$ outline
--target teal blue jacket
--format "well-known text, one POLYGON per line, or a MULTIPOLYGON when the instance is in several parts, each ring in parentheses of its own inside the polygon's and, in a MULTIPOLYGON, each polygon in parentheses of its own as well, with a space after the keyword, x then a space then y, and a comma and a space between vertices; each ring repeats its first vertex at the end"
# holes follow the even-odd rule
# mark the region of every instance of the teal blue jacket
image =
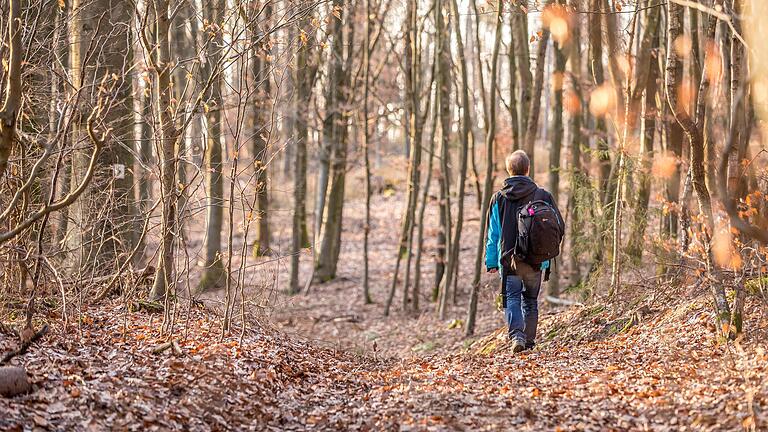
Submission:
MULTIPOLYGON (((487 238, 485 252, 485 264, 488 271, 504 267, 509 271, 517 236, 517 213, 522 206, 533 199, 534 194, 540 195, 540 199, 548 202, 560 215, 551 193, 539 188, 528 176, 513 176, 506 179, 502 188, 494 194, 489 205, 487 220, 487 238)), ((541 265, 543 270, 551 264, 547 261, 541 265)))

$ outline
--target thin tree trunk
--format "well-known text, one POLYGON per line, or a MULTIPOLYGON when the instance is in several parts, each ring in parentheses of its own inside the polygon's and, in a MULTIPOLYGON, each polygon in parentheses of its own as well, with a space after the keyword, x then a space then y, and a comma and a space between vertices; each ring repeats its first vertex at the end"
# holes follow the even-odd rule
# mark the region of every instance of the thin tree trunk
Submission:
MULTIPOLYGON (((371 37, 371 0, 365 0, 364 72, 363 95, 363 117, 362 121, 363 125, 363 152, 365 175, 365 214, 363 248, 363 259, 364 263, 363 276, 363 300, 366 305, 372 303, 369 284, 369 240, 370 228, 371 182, 371 170, 369 152, 369 140, 370 136, 369 127, 369 97, 370 75, 371 37)), ((417 267, 415 290, 418 283, 420 273, 417 267)), ((414 305, 419 304, 414 291, 414 305)), ((419 229, 421 232, 421 222, 419 222, 419 229)))
MULTIPOLYGON (((555 64, 553 94, 554 92, 553 121, 552 130, 553 134, 550 152, 549 169, 549 177, 548 182, 549 186, 549 190, 552 195, 555 202, 559 203, 560 175, 560 161, 562 144, 564 132, 563 115, 563 82, 567 57, 563 47, 559 43, 555 42, 555 64)), ((548 285, 550 296, 557 297, 560 295, 559 270, 558 266, 553 266, 548 285)))
POLYGON ((0 181, 4 177, 14 140, 18 116, 22 101, 22 90, 21 73, 23 53, 22 48, 22 39, 21 24, 23 20, 21 14, 21 0, 9 0, 8 5, 7 33, 8 53, 7 69, 5 75, 5 96, 2 107, 0 107, 0 152, 0 181))
MULTIPOLYGON (((385 315, 389 315, 392 302, 396 289, 401 261, 407 253, 410 259, 413 229, 420 177, 421 145, 421 132, 419 108, 420 104, 418 97, 419 91, 419 60, 417 22, 418 7, 415 0, 410 0, 407 5, 406 15, 405 48, 405 112, 407 124, 406 128, 406 141, 411 143, 405 147, 409 149, 408 193, 406 206, 402 220, 402 227, 398 244, 395 269, 388 298, 385 307, 385 315)), ((403 309, 406 310, 409 299, 408 294, 408 287, 410 274, 408 266, 405 272, 403 296, 403 309)))
MULTIPOLYGON (((651 172, 654 152, 654 139, 656 127, 656 120, 659 110, 656 103, 659 72, 658 62, 649 60, 648 65, 639 62, 637 67, 646 69, 644 91, 642 98, 640 149, 641 165, 638 178, 638 188, 634 205, 634 214, 627 249, 628 255, 636 264, 640 263, 645 245, 645 235, 648 223, 648 209, 650 201, 652 182, 651 172)), ((651 26, 652 21, 658 23, 659 12, 657 7, 655 12, 651 12, 655 17, 649 17, 649 23, 646 27, 646 37, 652 31, 652 44, 648 49, 658 52, 659 45, 658 26, 651 26)), ((639 80, 635 85, 640 85, 639 80)))
POLYGON ((421 269, 421 261, 424 243, 424 219, 426 207, 429 200, 429 193, 432 177, 434 155, 438 113, 436 102, 433 106, 433 112, 431 124, 428 155, 427 170, 427 174, 422 192, 421 203, 418 213, 417 226, 417 245, 414 268, 415 268, 415 274, 413 290, 413 311, 419 311, 420 303, 421 269))
MULTIPOLYGON (((197 49, 194 35, 189 39, 186 27, 187 21, 196 20, 194 3, 190 1, 183 1, 178 8, 178 12, 172 25, 171 38, 172 47, 171 52, 177 65, 187 59, 197 56, 197 49)), ((181 138, 178 140, 176 152, 179 158, 177 175, 179 184, 187 187, 188 181, 186 162, 190 148, 185 131, 181 130, 181 138)), ((194 81, 186 79, 187 71, 184 67, 175 67, 173 76, 175 97, 178 102, 184 100, 185 96, 195 91, 194 81)), ((180 192, 178 199, 179 225, 177 229, 180 235, 184 235, 184 219, 190 219, 192 215, 188 203, 187 188, 180 192)), ((186 119, 185 116, 179 116, 177 127, 181 128, 186 119)), ((139 229, 143 223, 142 219, 137 219, 137 225, 139 229)), ((192 112, 185 115, 194 115, 192 112)))
MULTIPOLYGON (((600 195, 600 199, 604 204, 613 198, 608 196, 608 186, 610 175, 611 165, 606 124, 605 119, 601 116, 595 117, 595 138, 597 141, 596 147, 597 158, 599 166, 598 173, 598 190, 600 195)), ((605 82, 602 59, 603 55, 602 49, 601 20, 600 14, 592 13, 588 16, 589 39, 589 56, 591 77, 596 87, 602 86, 605 82)), ((590 10, 595 11, 601 10, 601 6, 602 0, 590 0, 590 10)))
MULTIPOLYGON (((521 147, 520 138, 520 130, 519 126, 518 109, 519 104, 517 82, 518 67, 517 62, 517 55, 515 51, 516 43, 516 39, 519 33, 514 30, 510 32, 510 40, 508 50, 509 78, 509 104, 508 108, 510 119, 513 141, 512 149, 517 150, 521 147)), ((515 23, 515 16, 520 13, 516 9, 510 14, 509 21, 510 29, 514 29, 515 23)))
MULTIPOLYGON (((583 141, 584 137, 581 130, 584 108, 583 99, 579 82, 582 69, 581 52, 581 27, 578 23, 572 27, 571 38, 571 45, 569 53, 568 69, 570 77, 570 92, 568 96, 570 148, 570 168, 568 209, 570 233, 567 237, 568 245, 568 257, 571 274, 570 285, 576 285, 581 281, 580 266, 581 262, 580 255, 583 234, 582 219, 581 215, 583 211, 577 204, 578 196, 585 187, 586 179, 584 173, 581 158, 583 141)), ((569 6, 575 10, 580 10, 583 0, 569 0, 569 6)))
POLYGON ((451 64, 450 49, 447 49, 449 36, 448 29, 443 16, 443 0, 437 0, 435 10, 436 18, 437 56, 436 78, 437 98, 436 108, 439 112, 440 128, 440 149, 439 228, 437 244, 435 279, 432 294, 432 300, 438 300, 441 283, 446 276, 446 262, 451 250, 451 216, 450 193, 450 153, 448 148, 449 144, 451 121, 451 108, 450 104, 451 84, 451 64))
POLYGON ((315 262, 314 282, 326 282, 335 278, 340 250, 345 185, 347 165, 348 125, 349 112, 345 107, 348 100, 351 68, 345 65, 344 46, 353 46, 353 37, 354 33, 351 29, 352 15, 351 11, 344 12, 342 0, 334 0, 333 4, 340 12, 340 18, 333 19, 332 31, 333 39, 331 57, 329 64, 329 84, 326 99, 326 119, 324 123, 324 137, 331 140, 328 147, 332 149, 331 155, 331 163, 322 222, 321 241, 315 262), (344 22, 349 29, 348 39, 344 41, 344 22), (330 128, 330 134, 325 133, 326 128, 330 128))
POLYGON ((160 135, 157 141, 159 146, 162 208, 160 228, 161 232, 160 247, 153 287, 149 297, 154 300, 159 300, 164 298, 169 288, 173 286, 173 244, 175 237, 173 230, 176 218, 176 209, 175 184, 177 161, 175 153, 176 142, 179 138, 180 133, 176 127, 172 114, 173 94, 169 64, 171 60, 169 38, 170 12, 167 0, 154 0, 150 4, 154 6, 156 47, 146 47, 154 49, 154 58, 152 62, 155 87, 153 92, 158 117, 156 121, 159 126, 160 135))
POLYGON ((439 9, 434 10, 437 14, 438 42, 437 92, 440 123, 440 237, 438 241, 438 259, 441 267, 436 278, 432 297, 438 302, 436 310, 438 316, 442 316, 444 308, 443 304, 448 298, 450 287, 448 281, 451 275, 448 263, 453 252, 451 207, 450 156, 449 146, 451 130, 451 112, 450 99, 451 65, 450 50, 445 48, 450 42, 449 29, 443 15, 443 10, 451 5, 444 6, 444 2, 438 1, 439 9))
MULTIPOLYGON (((256 188, 256 218, 258 226, 252 250, 254 256, 270 255, 269 204, 267 162, 269 158, 269 133, 271 117, 271 92, 270 71, 271 65, 268 59, 270 55, 270 41, 260 32, 255 27, 252 31, 253 69, 253 74, 257 89, 254 99, 252 121, 253 151, 256 188)), ((270 17, 272 13, 271 0, 264 5, 264 17, 270 17)))
POLYGON ((535 175, 535 144, 537 136, 539 115, 540 113, 541 96, 544 83, 544 70, 546 66, 546 54, 550 32, 545 27, 542 32, 537 49, 536 66, 536 72, 534 78, 534 84, 532 97, 529 114, 526 124, 525 142, 524 149, 530 160, 530 177, 533 179, 535 175))
MULTIPOLYGON (((215 34, 209 43, 207 53, 207 60, 202 72, 205 80, 211 79, 210 89, 207 95, 207 103, 209 107, 206 114, 207 130, 207 141, 204 164, 206 169, 207 215, 207 221, 205 247, 205 269, 197 290, 201 292, 222 286, 225 281, 225 270, 223 265, 221 244, 224 219, 224 182, 222 174, 222 165, 224 142, 221 123, 224 106, 221 89, 222 83, 221 75, 215 72, 214 65, 218 65, 221 60, 220 50, 223 45, 223 31, 215 29, 215 34)), ((223 0, 209 0, 204 6, 204 19, 210 23, 217 24, 221 22, 223 16, 225 4, 223 0)))
MULTIPOLYGON (((56 32, 60 34, 55 47, 57 57, 62 65, 69 65, 69 50, 70 36, 66 28, 66 22, 64 18, 70 13, 69 7, 65 6, 63 10, 55 12, 56 18, 56 32)), ((51 101, 51 132, 55 133, 58 120, 58 115, 54 112, 59 104, 64 100, 72 89, 65 86, 64 80, 54 75, 52 78, 52 88, 54 95, 51 101)), ((60 177, 57 182, 57 196, 65 196, 70 192, 71 164, 68 158, 62 157, 63 164, 60 169, 60 177)), ((58 222, 51 242, 58 248, 62 241, 66 239, 69 223, 68 225, 68 206, 58 212, 58 222)), ((0 179, 4 173, 0 171, 0 179)))
MULTIPOLYGON (((296 90, 293 99, 293 103, 295 115, 294 128, 295 146, 293 208, 290 281, 289 291, 293 294, 300 292, 299 277, 300 254, 302 247, 309 247, 306 220, 307 166, 307 143, 309 138, 308 121, 308 110, 316 66, 308 64, 309 56, 309 46, 301 41, 296 56, 296 68, 294 69, 296 90)), ((301 29, 309 28, 310 23, 308 18, 300 22, 301 29)))
MULTIPOLYGON (((447 268, 447 275, 442 291, 442 296, 439 309, 440 319, 445 319, 447 311, 447 301, 449 288, 457 275, 459 258, 461 236, 463 227, 465 184, 469 144, 471 129, 469 94, 469 83, 465 53, 458 19, 453 19, 453 30, 458 44, 457 48, 461 77, 463 85, 460 90, 462 111, 462 123, 461 142, 457 196, 457 216, 452 243, 453 247, 450 252, 447 268)), ((490 103, 494 104, 496 99, 494 91, 496 90, 496 67, 492 69, 490 103)), ((500 32, 497 27, 497 37, 494 48, 494 56, 498 57, 500 32)), ((456 0, 452 0, 453 13, 459 17, 456 0)), ((486 159, 492 164, 492 154, 490 159, 486 159)), ((482 71, 478 70, 479 74, 482 78, 482 71)), ((488 109, 495 111, 495 106, 488 109)), ((456 294, 454 287, 454 299, 456 294)), ((500 27, 501 23, 496 25, 500 27)))
MULTIPOLYGON (((494 145, 496 130, 496 99, 498 79, 498 62, 503 22, 503 5, 500 1, 497 7, 495 37, 492 57, 490 98, 489 103, 489 116, 486 120, 488 127, 486 135, 486 176, 484 184, 483 205, 481 210, 480 233, 475 263, 475 268, 467 319, 466 336, 472 335, 474 331, 483 255, 487 236, 486 229, 486 224, 493 184, 493 165, 494 145)), ((456 0, 452 0, 454 7, 454 13, 458 16, 458 8, 456 0)), ((537 64, 537 70, 543 68, 543 61, 537 64)), ((543 38, 545 45, 547 38, 543 38)), ((539 100, 541 90, 539 88, 539 100)), ((534 98, 536 93, 534 90, 534 98)))

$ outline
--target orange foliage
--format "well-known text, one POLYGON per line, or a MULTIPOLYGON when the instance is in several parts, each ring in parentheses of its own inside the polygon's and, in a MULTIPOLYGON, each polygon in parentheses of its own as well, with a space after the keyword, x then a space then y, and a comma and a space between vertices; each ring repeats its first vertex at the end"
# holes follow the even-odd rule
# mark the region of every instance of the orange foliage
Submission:
POLYGON ((562 72, 555 72, 552 76, 552 86, 555 91, 558 91, 563 89, 563 85, 564 77, 562 72))
POLYGON ((596 116, 605 116, 616 107, 616 94, 614 89, 610 84, 606 83, 591 91, 589 107, 591 113, 596 116))
POLYGON ((561 45, 567 43, 570 37, 571 19, 571 15, 564 6, 555 4, 546 6, 541 18, 544 26, 548 27, 554 41, 561 45))
POLYGON ((712 251, 716 264, 720 266, 735 269, 739 269, 743 264, 742 259, 735 247, 733 234, 729 230, 721 229, 712 237, 712 251))
POLYGON ((654 158, 652 169, 652 173, 654 177, 660 178, 667 179, 671 177, 675 174, 677 167, 679 163, 678 159, 674 155, 666 153, 660 157, 654 158))
POLYGON ((690 56, 692 49, 692 41, 689 36, 681 35, 674 41, 673 47, 677 55, 681 57, 686 59, 690 56))
POLYGON ((680 84, 677 89, 677 107, 678 111, 686 111, 690 113, 692 110, 688 108, 693 104, 698 90, 696 84, 688 78, 684 78, 680 84))
POLYGON ((578 96, 574 91, 570 90, 565 90, 563 97, 563 105, 566 111, 570 114, 579 114, 581 110, 581 102, 578 96))
POLYGON ((707 46, 705 64, 707 79, 711 82, 717 82, 720 78, 722 74, 722 67, 723 63, 721 53, 717 46, 714 42, 710 41, 707 46))

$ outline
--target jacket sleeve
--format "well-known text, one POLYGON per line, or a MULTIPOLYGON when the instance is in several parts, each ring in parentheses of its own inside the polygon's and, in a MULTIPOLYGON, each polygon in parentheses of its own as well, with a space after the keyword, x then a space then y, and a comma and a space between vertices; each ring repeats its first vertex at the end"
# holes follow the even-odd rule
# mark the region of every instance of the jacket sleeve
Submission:
POLYGON ((496 196, 494 196, 490 204, 487 223, 488 233, 485 251, 485 262, 487 270, 498 269, 500 265, 499 260, 500 256, 499 249, 501 230, 500 218, 499 214, 498 201, 496 196))

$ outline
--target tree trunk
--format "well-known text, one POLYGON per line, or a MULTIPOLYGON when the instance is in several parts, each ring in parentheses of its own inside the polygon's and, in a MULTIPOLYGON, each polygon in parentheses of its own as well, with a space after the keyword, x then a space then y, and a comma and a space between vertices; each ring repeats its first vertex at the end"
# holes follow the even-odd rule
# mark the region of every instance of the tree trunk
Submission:
MULTIPOLYGON (((570 271, 570 284, 575 286, 581 281, 580 258, 584 236, 582 222, 583 205, 577 206, 578 197, 582 191, 586 189, 587 180, 582 165, 582 147, 584 137, 581 130, 584 109, 583 98, 579 84, 582 70, 581 51, 581 26, 577 24, 572 27, 571 38, 571 45, 569 53, 568 69, 570 77, 570 91, 568 98, 570 149, 570 165, 568 209, 570 233, 567 237, 568 245, 568 256, 570 271)), ((569 6, 575 10, 581 10, 582 0, 569 0, 569 6)))
MULTIPOLYGON (((407 3, 406 15, 405 46, 405 94, 406 140, 411 143, 406 145, 410 152, 407 203, 402 220, 402 226, 399 241, 394 274, 388 299, 385 308, 385 315, 389 315, 392 300, 396 290, 401 260, 407 253, 410 258, 413 229, 420 177, 421 145, 421 130, 419 108, 419 61, 417 21, 418 6, 416 2, 412 0, 407 3)), ((407 308, 408 298, 409 268, 406 268, 404 281, 403 302, 403 310, 407 308)))
POLYGON ((534 78, 534 84, 532 98, 530 106, 529 116, 526 123, 525 143, 524 149, 530 160, 530 178, 535 179, 535 144, 537 136, 539 115, 541 110, 540 106, 541 102, 541 98, 544 82, 544 70, 546 66, 546 53, 550 34, 548 29, 544 28, 541 32, 541 36, 538 42, 536 62, 536 72, 534 78))
POLYGON ((418 213, 417 226, 417 246, 414 266, 415 272, 413 291, 413 311, 419 311, 420 301, 421 271, 421 260, 423 252, 424 222, 424 217, 427 204, 429 200, 429 193, 432 177, 434 155, 437 126, 437 103, 434 104, 430 133, 427 168, 427 174, 422 192, 421 203, 418 213))
MULTIPOLYGON (((65 18, 71 12, 66 5, 63 10, 55 12, 56 16, 55 21, 56 32, 60 34, 55 47, 54 47, 65 68, 69 65, 69 46, 70 36, 66 28, 66 23, 65 18)), ((57 106, 63 102, 72 89, 65 85, 64 80, 60 77, 52 76, 52 89, 53 95, 50 108, 51 112, 51 133, 55 135, 58 119, 57 106)), ((66 239, 68 228, 68 206, 58 212, 56 228, 51 241, 58 248, 66 239)), ((68 158, 62 157, 63 164, 60 169, 59 174, 60 177, 57 183, 57 196, 66 196, 70 190, 70 182, 72 165, 68 158)), ((0 179, 4 175, 0 169, 0 179)))
MULTIPOLYGON (((323 125, 324 130, 323 139, 331 140, 326 147, 331 149, 331 161, 322 223, 320 248, 316 256, 314 282, 326 282, 335 278, 340 248, 347 162, 348 120, 348 111, 345 106, 349 92, 350 68, 344 66, 344 29, 342 24, 346 21, 350 25, 352 15, 349 10, 345 15, 342 0, 334 0, 333 4, 340 12, 340 18, 332 18, 331 34, 333 38, 328 77, 328 91, 326 95, 326 118, 323 125), (330 133, 326 133, 326 129, 330 129, 330 133)), ((346 42, 351 45, 353 32, 348 32, 349 38, 346 42)))
MULTIPOLYGON (((656 127, 656 121, 659 111, 656 102, 658 87, 659 68, 657 59, 660 39, 659 40, 658 21, 660 14, 657 7, 649 15, 644 41, 650 33, 652 43, 648 48, 652 53, 647 62, 639 64, 638 68, 646 69, 644 83, 644 92, 642 98, 641 131, 640 140, 640 155, 641 165, 638 177, 638 188, 634 205, 634 212, 627 249, 628 256, 637 264, 641 263, 642 254, 645 247, 645 235, 648 223, 648 209, 650 201, 652 182, 651 172, 653 163, 654 151, 654 139, 656 127)), ((636 81, 636 85, 640 85, 640 81, 636 81)))
MULTIPOLYGON (((253 56, 253 75, 256 88, 253 104, 252 122, 253 150, 255 176, 256 210, 257 231, 252 250, 254 256, 270 255, 269 207, 267 162, 269 158, 269 142, 271 131, 271 109, 272 101, 270 75, 270 41, 255 24, 251 32, 253 56)), ((271 0, 267 0, 264 6, 264 17, 270 17, 272 13, 272 7, 271 0)), ((258 23, 263 26, 269 23, 263 21, 258 23)))
MULTIPOLYGON (((371 0, 365 0, 364 59, 363 108, 363 117, 362 121, 363 125, 363 154, 365 174, 365 214, 363 248, 363 259, 364 263, 363 276, 363 300, 366 305, 372 303, 369 284, 369 241, 370 227, 371 183, 371 170, 369 152, 369 139, 370 135, 369 128, 369 97, 370 75, 370 57, 372 52, 371 41, 371 0)), ((414 291, 414 305, 419 304, 414 291)), ((417 284, 418 284, 419 274, 418 267, 416 273, 417 284)), ((419 224, 419 229, 421 232, 421 224, 419 224)))
MULTIPOLYGON (((445 319, 447 308, 448 289, 457 277, 461 236, 463 227, 465 183, 468 161, 469 140, 471 132, 469 93, 470 85, 467 70, 467 64, 461 34, 461 30, 458 19, 453 19, 453 30, 458 44, 457 48, 461 77, 463 85, 459 91, 461 95, 462 118, 461 147, 459 157, 459 165, 457 199, 457 216, 452 243, 453 247, 450 252, 447 267, 447 276, 441 292, 442 296, 439 308, 440 319, 445 319)), ((496 66, 492 67, 490 104, 495 104, 496 76, 496 66)), ((497 25, 497 34, 494 49, 494 62, 497 63, 500 40, 500 31, 501 21, 497 25)), ((453 13, 459 16, 456 0, 452 0, 453 13)), ((493 168, 492 154, 486 159, 493 168)), ((488 110, 495 112, 495 105, 488 110)), ((477 72, 482 76, 482 69, 477 72)), ((483 86, 482 93, 486 92, 483 86)), ((454 299, 456 294, 454 286, 454 299)))
MULTIPOLYGON (((563 115, 563 82, 567 57, 563 46, 554 41, 555 45, 555 64, 553 92, 554 100, 552 133, 553 131, 552 144, 550 151, 549 168, 549 177, 548 182, 549 186, 549 190, 552 195, 555 202, 559 203, 560 175, 560 161, 562 144, 564 132, 563 115)), ((559 266, 553 266, 548 284, 549 294, 554 297, 560 296, 559 273, 559 266)))
MULTIPOLYGON (((698 199, 700 211, 704 217, 705 223, 703 230, 702 240, 704 247, 707 272, 713 275, 715 280, 719 280, 718 272, 710 251, 710 234, 714 228, 714 222, 709 192, 706 187, 704 175, 704 149, 703 136, 700 128, 695 122, 682 104, 677 98, 677 91, 679 82, 675 79, 679 78, 678 71, 681 67, 681 63, 677 53, 672 44, 682 34, 682 27, 683 7, 671 2, 667 4, 667 31, 668 35, 667 56, 667 74, 665 82, 668 105, 676 120, 687 136, 690 144, 692 183, 698 199)), ((710 282, 718 323, 721 330, 727 329, 730 319, 730 314, 723 284, 710 282)))
MULTIPOLYGON (((493 165, 494 145, 496 130, 496 100, 498 80, 498 62, 503 22, 503 3, 499 2, 497 6, 495 36, 491 67, 489 102, 489 115, 486 119, 487 126, 486 141, 486 176, 484 184, 483 203, 481 210, 480 232, 475 263, 474 275, 468 313, 466 332, 467 336, 472 335, 474 331, 483 256, 487 236, 486 229, 486 224, 493 184, 493 165)), ((537 78, 539 70, 543 69, 543 55, 540 55, 537 61, 537 78)), ((459 12, 456 0, 452 0, 454 6, 453 11, 457 16, 459 12)), ((546 38, 542 39, 546 45, 546 38)), ((541 90, 539 87, 539 98, 541 90)), ((536 97, 536 90, 533 95, 536 97)))
MULTIPOLYGON (((677 107, 672 105, 672 97, 676 102, 676 95, 679 87, 682 83, 683 65, 678 59, 674 48, 676 40, 680 36, 682 28, 683 10, 681 6, 676 5, 666 9, 669 13, 674 11, 675 17, 667 16, 667 61, 665 75, 666 98, 668 102, 666 108, 672 114, 669 118, 667 126, 667 151, 679 161, 682 156, 682 144, 684 137, 683 129, 674 117, 677 107)), ((680 202, 681 170, 677 164, 672 176, 667 181, 665 193, 665 199, 674 206, 680 202)), ((676 238, 678 231, 678 218, 677 209, 672 209, 665 218, 663 226, 665 234, 676 238)))
MULTIPOLYGON (((595 117, 595 129, 596 149, 598 164, 598 190, 600 195, 600 199, 603 203, 607 203, 612 198, 608 192, 608 186, 610 175, 611 165, 606 124, 605 119, 601 116, 595 117)), ((588 18, 589 38, 590 73, 596 88, 601 86, 605 83, 602 59, 603 55, 602 50, 601 19, 600 14, 591 13, 588 18)), ((590 10, 595 11, 601 10, 601 6, 602 0, 590 0, 590 10)))
MULTIPOLYGON (((187 23, 197 19, 194 9, 195 5, 192 1, 183 0, 178 8, 178 12, 172 25, 171 40, 172 47, 171 52, 177 65, 174 69, 173 81, 176 101, 181 101, 196 90, 194 81, 187 79, 187 69, 179 66, 184 60, 195 57, 197 53, 196 35, 187 32, 187 23)), ((188 186, 188 179, 186 163, 191 153, 185 130, 181 130, 181 135, 178 141, 176 151, 178 158, 177 176, 179 185, 188 186)), ((179 223, 177 229, 179 235, 184 235, 185 218, 188 222, 192 216, 188 203, 188 189, 184 188, 179 193, 178 203, 179 223)), ((185 113, 177 118, 177 127, 181 129, 186 119, 186 115, 194 115, 194 113, 185 113)), ((137 223, 140 230, 143 221, 139 219, 137 223)))
POLYGON ((173 115, 173 89, 171 81, 170 64, 171 60, 169 39, 170 13, 168 0, 153 0, 147 7, 154 6, 156 46, 146 48, 154 50, 154 57, 151 64, 154 76, 154 96, 157 116, 156 123, 160 132, 158 143, 159 147, 162 209, 161 216, 161 237, 155 276, 150 298, 155 301, 164 298, 169 288, 173 286, 173 269, 174 255, 173 244, 175 237, 174 229, 176 217, 176 204, 175 183, 177 164, 176 143, 181 133, 176 127, 173 115))
POLYGON ((225 202, 224 195, 224 183, 222 173, 222 160, 224 144, 224 139, 221 126, 224 108, 221 89, 222 81, 221 76, 215 68, 222 60, 220 51, 223 44, 223 29, 215 26, 223 26, 222 20, 225 6, 224 0, 208 0, 204 7, 204 19, 213 27, 207 31, 216 32, 208 46, 206 62, 202 71, 204 80, 210 79, 211 83, 206 102, 207 142, 205 154, 207 222, 205 246, 205 269, 198 288, 199 293, 215 288, 220 288, 225 281, 225 272, 222 259, 221 245, 224 216, 223 211, 225 202))
MULTIPOLYGON (((519 13, 516 9, 511 16, 514 22, 511 32, 514 32, 514 52, 517 57, 516 63, 519 79, 520 95, 518 100, 519 104, 519 121, 518 130, 522 133, 526 131, 532 97, 531 92, 533 85, 533 76, 531 72, 528 32, 528 20, 527 13, 519 13)), ((522 142, 519 147, 524 148, 526 144, 522 142)))
POLYGON ((515 27, 516 17, 520 12, 514 7, 509 17, 510 30, 510 40, 508 50, 509 78, 509 103, 508 110, 510 117, 510 128, 512 132, 513 142, 512 149, 517 150, 521 147, 520 138, 520 132, 518 112, 519 100, 518 96, 517 77, 518 73, 517 56, 514 48, 519 45, 516 40, 519 36, 517 31, 514 31, 515 27))
MULTIPOLYGON (((21 71, 24 54, 22 50, 22 37, 21 24, 23 20, 21 14, 21 0, 9 0, 7 33, 8 37, 7 41, 9 50, 5 76, 5 97, 0 112, 0 160, 0 181, 4 177, 15 137, 17 120, 22 101, 22 90, 21 71)), ((78 45, 78 50, 81 42, 76 38, 78 45)))
POLYGON ((438 299, 443 278, 447 278, 446 271, 447 258, 450 253, 451 224, 450 185, 450 160, 449 143, 451 123, 451 106, 450 102, 451 86, 451 64, 450 49, 447 49, 449 36, 448 29, 443 16, 443 0, 437 0, 435 9, 436 19, 437 57, 436 77, 437 101, 435 106, 439 113, 440 131, 439 218, 439 227, 437 243, 435 278, 432 295, 433 301, 438 299))
MULTIPOLYGON (((300 292, 299 279, 299 272, 300 254, 302 247, 309 247, 306 221, 307 167, 307 143, 309 139, 308 118, 312 87, 317 66, 309 64, 309 45, 302 42, 296 54, 295 60, 296 64, 294 71, 295 92, 293 98, 293 103, 295 115, 294 128, 295 152, 292 233, 290 281, 289 291, 293 294, 300 292)), ((308 29, 311 21, 307 18, 300 23, 301 30, 308 29)))
POLYGON ((97 169, 87 190, 69 210, 70 230, 67 242, 70 249, 76 251, 69 256, 70 264, 78 271, 110 272, 120 254, 131 250, 134 244, 135 200, 133 196, 133 155, 130 143, 133 138, 132 99, 132 83, 125 65, 130 65, 132 57, 130 30, 132 19, 131 11, 121 2, 114 0, 102 0, 82 3, 76 0, 71 5, 74 16, 71 23, 70 65, 74 91, 80 90, 90 83, 100 82, 108 73, 120 77, 106 83, 98 90, 83 89, 77 122, 73 126, 74 148, 70 181, 73 190, 81 183, 91 159, 91 149, 84 149, 80 141, 85 134, 85 120, 89 114, 85 109, 94 110, 103 103, 99 99, 106 97, 115 101, 108 104, 108 112, 99 120, 111 128, 107 149, 99 154, 97 169), (93 40, 103 45, 96 55, 88 58, 84 55, 93 40), (109 27, 101 18, 105 13, 111 18, 109 27), (94 99, 86 99, 92 94, 94 99))

